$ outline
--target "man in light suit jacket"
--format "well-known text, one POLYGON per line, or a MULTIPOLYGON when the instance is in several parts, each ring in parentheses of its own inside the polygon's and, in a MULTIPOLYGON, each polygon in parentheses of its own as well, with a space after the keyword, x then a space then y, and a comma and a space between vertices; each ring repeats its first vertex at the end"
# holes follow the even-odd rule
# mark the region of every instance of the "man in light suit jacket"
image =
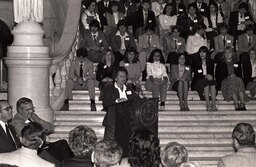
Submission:
MULTIPOLYGON (((154 49, 159 48, 157 49, 162 49, 162 47, 160 43, 160 37, 156 34, 154 32, 154 27, 148 26, 145 29, 145 33, 139 36, 138 41, 138 45, 137 50, 139 54, 139 57, 138 57, 142 67, 141 69, 143 70, 145 69, 147 60, 149 59, 150 54, 154 49)), ((143 80, 146 80, 146 74, 144 70, 143 74, 143 80)))
POLYGON ((0 157, 1 163, 4 163, 12 165, 16 165, 20 167, 55 167, 55 165, 40 158, 37 154, 37 150, 42 144, 46 137, 42 126, 39 124, 35 122, 31 122, 22 129, 21 133, 21 137, 22 145, 24 146, 19 149, 9 153, 6 153, 0 154, 0 157))
POLYGON ((218 36, 214 37, 214 43, 215 49, 212 53, 211 55, 212 59, 216 62, 222 57, 224 49, 227 47, 235 48, 234 47, 234 37, 230 35, 227 33, 228 29, 228 25, 225 23, 221 23, 219 26, 219 30, 220 34, 218 36))
POLYGON ((108 45, 106 37, 104 33, 100 30, 99 31, 100 26, 99 22, 96 20, 92 20, 89 25, 90 29, 91 30, 86 30, 82 39, 83 39, 80 46, 83 47, 87 48, 88 52, 88 59, 92 61, 93 63, 97 63, 101 62, 103 56, 108 48, 108 45))
POLYGON ((218 167, 255 167, 256 163, 256 157, 255 138, 255 132, 251 124, 245 123, 240 123, 238 124, 237 124, 232 133, 233 145, 236 151, 235 153, 222 157, 218 164, 218 167))
POLYGON ((96 85, 94 74, 94 69, 92 61, 90 61, 87 57, 87 52, 86 48, 79 48, 77 51, 77 59, 74 60, 71 64, 69 75, 67 82, 66 89, 66 96, 69 100, 72 99, 72 91, 73 89, 80 90, 88 90, 91 103, 90 108, 91 106, 91 111, 96 111, 95 98, 95 83, 96 85))
POLYGON ((248 60, 249 60, 249 51, 252 50, 256 49, 256 36, 254 33, 253 35, 254 27, 255 26, 249 25, 246 28, 246 33, 239 35, 238 40, 238 52, 237 50, 241 63, 243 63, 248 60))
POLYGON ((18 137, 17 136, 15 129, 12 125, 8 123, 13 117, 12 112, 12 105, 11 107, 7 100, 0 100, 0 144, 0 153, 4 153, 13 151, 21 147, 20 142, 20 141, 18 137), (10 127, 7 130, 6 126, 10 127))

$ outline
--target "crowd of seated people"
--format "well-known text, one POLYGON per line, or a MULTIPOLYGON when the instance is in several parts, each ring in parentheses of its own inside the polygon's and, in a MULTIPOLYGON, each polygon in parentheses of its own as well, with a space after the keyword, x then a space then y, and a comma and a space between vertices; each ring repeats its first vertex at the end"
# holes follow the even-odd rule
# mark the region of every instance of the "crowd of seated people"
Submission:
POLYGON ((152 92, 152 97, 159 97, 159 101, 160 109, 164 109, 167 90, 175 90, 180 100, 180 111, 188 111, 189 107, 187 103, 188 90, 196 90, 201 100, 206 100, 206 111, 217 111, 216 102, 216 96, 221 90, 225 100, 234 102, 234 108, 237 110, 246 110, 245 103, 246 97, 245 90, 250 90, 250 98, 254 99, 255 93, 256 68, 254 55, 256 50, 256 37, 255 33, 256 27, 250 2, 242 0, 234 3, 228 0, 194 0, 190 1, 176 0, 125 0, 121 1, 107 0, 87 0, 82 2, 83 6, 81 13, 81 40, 80 47, 88 49, 88 54, 87 58, 94 63, 99 63, 96 69, 96 79, 101 92, 100 100, 103 99, 104 86, 114 83, 113 72, 120 66, 125 67, 128 72, 127 85, 132 86, 134 91, 140 89, 140 81, 146 81, 146 89, 152 92), (231 53, 227 52, 232 52, 232 59, 227 58, 231 53), (159 53, 160 57, 158 61, 156 57, 159 53), (235 85, 230 85, 230 83, 238 83, 235 85), (235 79, 235 82, 229 78, 235 79), (225 75, 222 70, 226 71, 225 75), (105 56, 109 54, 113 56, 105 56))

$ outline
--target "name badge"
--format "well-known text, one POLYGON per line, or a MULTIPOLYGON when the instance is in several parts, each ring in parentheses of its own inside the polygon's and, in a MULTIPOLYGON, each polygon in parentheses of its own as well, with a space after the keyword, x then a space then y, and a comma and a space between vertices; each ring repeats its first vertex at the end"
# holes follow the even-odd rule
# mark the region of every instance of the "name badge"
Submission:
POLYGON ((245 19, 248 20, 249 18, 249 16, 246 16, 245 19))
POLYGON ((231 43, 231 40, 227 40, 227 43, 231 43))
POLYGON ((198 73, 202 73, 202 70, 200 69, 199 68, 198 73))
POLYGON ((104 65, 104 69, 107 68, 107 65, 104 65))
POLYGON ((204 12, 206 10, 202 9, 201 8, 201 12, 204 12))
POLYGON ((189 67, 185 67, 185 70, 189 71, 189 67))
POLYGON ((25 123, 26 124, 30 123, 30 120, 26 120, 25 123))
POLYGON ((179 45, 183 44, 181 42, 177 42, 177 45, 181 46, 179 45))
POLYGON ((100 44, 102 41, 102 39, 100 39, 99 42, 100 44))
POLYGON ((234 64, 234 67, 238 67, 238 64, 234 64))
POLYGON ((130 91, 126 91, 126 92, 127 95, 131 95, 133 93, 130 91))
POLYGON ((156 48, 156 45, 153 45, 154 48, 156 48))
POLYGON ((168 21, 166 20, 164 20, 164 23, 168 23, 168 21))
POLYGON ((195 23, 198 23, 198 20, 196 19, 192 21, 195 23))
POLYGON ((149 23, 153 22, 151 21, 153 20, 149 20, 149 23))
POLYGON ((125 37, 125 40, 129 40, 129 37, 125 37))
POLYGON ((125 63, 125 66, 128 67, 129 65, 129 63, 125 63))
POLYGON ((183 9, 179 9, 180 12, 183 12, 183 9))

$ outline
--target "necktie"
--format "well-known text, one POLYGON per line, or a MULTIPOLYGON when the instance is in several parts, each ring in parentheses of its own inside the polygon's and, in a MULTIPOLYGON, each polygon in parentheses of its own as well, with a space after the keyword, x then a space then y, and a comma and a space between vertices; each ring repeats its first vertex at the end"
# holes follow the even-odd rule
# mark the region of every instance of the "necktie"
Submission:
POLYGON ((150 47, 151 41, 150 40, 150 36, 148 36, 147 41, 147 42, 150 47))
POLYGON ((177 39, 174 39, 174 42, 175 50, 177 50, 177 39))
POLYGON ((93 39, 95 43, 95 45, 97 41, 96 36, 97 35, 93 35, 93 39))
POLYGON ((80 63, 80 77, 83 77, 83 63, 80 63))
POLYGON ((144 25, 148 24, 147 23, 148 17, 148 13, 145 13, 145 16, 144 25))
POLYGON ((15 148, 19 148, 18 147, 16 143, 12 133, 9 127, 8 123, 5 124, 6 129, 6 133, 11 142, 15 147, 15 148))
POLYGON ((223 42, 225 48, 226 45, 226 36, 223 36, 223 42))
POLYGON ((251 46, 252 41, 252 37, 249 37, 248 41, 248 45, 251 46))

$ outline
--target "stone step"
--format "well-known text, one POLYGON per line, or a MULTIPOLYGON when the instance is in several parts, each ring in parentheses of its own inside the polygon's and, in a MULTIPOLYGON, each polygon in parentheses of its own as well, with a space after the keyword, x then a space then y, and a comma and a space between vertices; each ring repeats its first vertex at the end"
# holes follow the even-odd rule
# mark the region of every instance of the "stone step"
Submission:
MULTIPOLYGON (((90 101, 80 100, 73 100, 69 101, 69 110, 90 110, 90 101)), ((188 105, 191 110, 206 110, 206 106, 204 101, 188 101, 188 105)), ((221 101, 217 101, 216 105, 219 110, 234 110, 234 107, 232 102, 221 101)), ((165 110, 180 110, 179 101, 166 101, 165 110)), ((246 108, 249 110, 255 110, 256 101, 251 101, 246 103, 246 108)), ((102 102, 100 101, 96 101, 96 103, 97 111, 101 111, 103 109, 102 102)))

